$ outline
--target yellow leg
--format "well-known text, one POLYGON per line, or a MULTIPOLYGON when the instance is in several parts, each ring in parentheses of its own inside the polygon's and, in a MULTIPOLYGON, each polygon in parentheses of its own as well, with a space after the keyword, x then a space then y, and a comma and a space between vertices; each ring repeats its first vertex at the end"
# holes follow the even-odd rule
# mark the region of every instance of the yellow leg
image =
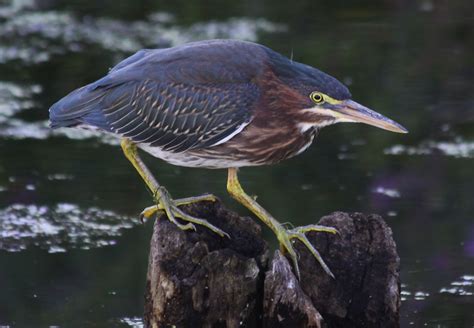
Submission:
POLYGON ((320 264, 327 274, 334 278, 334 276, 321 257, 319 253, 309 241, 304 233, 312 231, 320 232, 337 233, 335 228, 317 225, 310 225, 287 230, 260 205, 251 197, 245 193, 238 180, 237 172, 237 168, 230 168, 228 171, 227 189, 230 195, 240 203, 246 207, 268 226, 275 234, 280 244, 280 248, 283 252, 287 252, 292 260, 298 278, 300 277, 300 273, 298 265, 297 255, 292 243, 294 239, 300 240, 310 251, 320 264))
POLYGON ((214 226, 205 220, 193 217, 185 213, 179 209, 179 205, 187 204, 198 201, 207 200, 215 200, 215 197, 211 195, 206 195, 199 197, 191 197, 177 201, 173 200, 165 188, 159 184, 141 159, 138 154, 136 145, 128 139, 122 139, 121 146, 127 159, 131 162, 142 178, 150 190, 157 205, 145 209, 142 213, 141 218, 147 218, 154 214, 159 210, 164 211, 170 221, 183 230, 195 229, 195 223, 206 227, 221 236, 229 237, 229 235, 220 229, 214 226), (176 217, 188 223, 184 224, 177 221, 176 217))

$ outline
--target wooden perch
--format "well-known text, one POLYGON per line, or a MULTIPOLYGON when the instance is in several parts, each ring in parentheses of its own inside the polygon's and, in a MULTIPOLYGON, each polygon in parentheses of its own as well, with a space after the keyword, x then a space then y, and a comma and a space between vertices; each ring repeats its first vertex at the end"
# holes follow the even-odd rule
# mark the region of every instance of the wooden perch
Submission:
POLYGON ((205 219, 227 232, 232 238, 223 238, 200 226, 196 232, 182 231, 165 219, 158 219, 155 223, 150 251, 145 300, 145 327, 276 327, 398 327, 400 299, 399 272, 399 260, 390 229, 380 216, 337 212, 323 218, 318 224, 336 227, 341 234, 308 233, 308 237, 336 276, 335 280, 327 275, 303 245, 296 245, 300 256, 301 281, 297 280, 288 261, 278 250, 272 260, 268 261, 268 247, 261 235, 260 226, 248 217, 242 217, 227 209, 219 201, 201 203, 182 207, 189 214, 205 219))

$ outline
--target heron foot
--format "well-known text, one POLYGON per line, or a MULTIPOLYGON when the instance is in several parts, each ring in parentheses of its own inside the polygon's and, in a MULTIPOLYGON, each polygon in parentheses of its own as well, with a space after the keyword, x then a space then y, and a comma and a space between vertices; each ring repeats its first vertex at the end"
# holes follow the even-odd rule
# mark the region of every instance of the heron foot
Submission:
MULTIPOLYGON (((184 198, 174 200, 174 204, 179 207, 179 206, 186 205, 203 201, 215 201, 218 199, 214 195, 210 194, 203 194, 203 195, 184 198)), ((142 223, 148 220, 154 216, 158 214, 162 214, 164 211, 163 205, 160 204, 147 207, 141 212, 139 218, 142 222, 142 223)))
POLYGON ((300 273, 298 263, 298 256, 293 245, 297 239, 304 244, 319 263, 326 273, 334 279, 334 275, 326 264, 317 250, 309 241, 306 235, 307 232, 325 232, 334 234, 338 234, 336 228, 312 224, 313 225, 302 226, 291 229, 287 229, 282 226, 276 227, 276 235, 279 242, 281 251, 288 254, 292 261, 298 280, 300 277, 300 273))
POLYGON ((245 193, 239 182, 236 168, 229 168, 228 173, 227 188, 230 195, 240 203, 246 207, 271 229, 275 234, 279 242, 281 251, 288 254, 292 261, 298 279, 300 279, 300 273, 298 263, 298 257, 293 245, 297 239, 305 245, 320 264, 326 273, 330 276, 334 278, 334 276, 319 254, 315 247, 311 244, 305 234, 312 231, 317 232, 326 232, 335 234, 339 232, 334 228, 315 224, 288 229, 271 216, 261 205, 256 202, 254 198, 245 193))
POLYGON ((186 213, 179 208, 179 206, 185 205, 202 201, 215 201, 216 199, 215 195, 210 194, 173 200, 165 188, 160 188, 155 194, 155 199, 158 204, 145 208, 140 215, 140 219, 142 222, 161 212, 165 212, 169 220, 182 230, 196 230, 195 224, 201 225, 221 236, 231 238, 228 234, 203 219, 197 218, 186 213), (188 223, 183 224, 178 221, 177 218, 188 223))

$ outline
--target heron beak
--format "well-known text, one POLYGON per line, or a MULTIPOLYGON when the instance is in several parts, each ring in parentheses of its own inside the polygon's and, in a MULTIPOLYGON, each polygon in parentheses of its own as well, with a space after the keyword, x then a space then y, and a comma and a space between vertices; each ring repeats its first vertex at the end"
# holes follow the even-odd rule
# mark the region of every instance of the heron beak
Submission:
POLYGON ((408 133, 408 130, 396 122, 364 106, 352 100, 345 100, 337 104, 331 106, 331 113, 339 122, 352 122, 363 123, 374 126, 379 128, 398 133, 408 133))

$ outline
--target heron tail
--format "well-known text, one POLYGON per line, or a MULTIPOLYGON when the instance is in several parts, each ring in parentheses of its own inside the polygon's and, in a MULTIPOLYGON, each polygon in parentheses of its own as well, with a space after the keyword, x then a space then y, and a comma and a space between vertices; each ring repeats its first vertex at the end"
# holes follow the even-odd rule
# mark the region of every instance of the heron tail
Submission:
POLYGON ((100 89, 98 90, 96 83, 87 85, 72 92, 51 106, 49 110, 50 127, 53 128, 68 127, 72 127, 80 125, 86 125, 110 131, 110 127, 106 121, 103 113, 101 109, 101 101, 104 95, 104 94, 100 89))

